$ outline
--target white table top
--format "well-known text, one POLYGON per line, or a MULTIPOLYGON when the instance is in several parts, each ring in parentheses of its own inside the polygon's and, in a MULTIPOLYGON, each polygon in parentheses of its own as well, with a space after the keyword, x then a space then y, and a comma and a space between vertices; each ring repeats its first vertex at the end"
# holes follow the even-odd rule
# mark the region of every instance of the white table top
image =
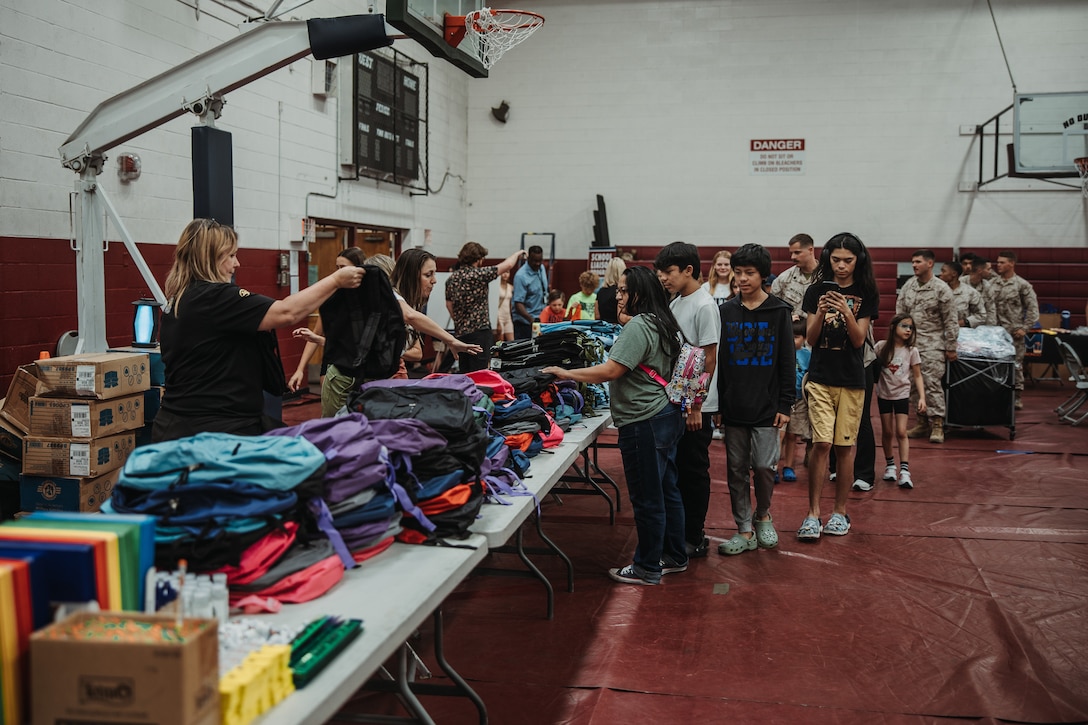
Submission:
POLYGON ((293 693, 257 721, 260 725, 314 723, 323 723, 330 719, 342 706, 431 614, 487 554, 487 542, 483 536, 473 535, 466 540, 450 542, 475 549, 439 547, 394 543, 389 549, 345 573, 344 579, 325 595, 307 603, 284 606, 279 614, 261 616, 264 621, 299 626, 326 615, 363 619, 363 629, 359 636, 304 688, 293 693))
POLYGON ((562 443, 557 447, 545 450, 531 459, 531 464, 524 482, 526 488, 536 496, 535 500, 530 496, 501 496, 509 505, 494 503, 484 503, 480 516, 470 528, 471 532, 485 535, 489 547, 494 548, 505 545, 528 517, 538 501, 550 491, 585 448, 593 443, 601 431, 611 423, 611 415, 607 411, 593 418, 585 418, 565 433, 562 443))

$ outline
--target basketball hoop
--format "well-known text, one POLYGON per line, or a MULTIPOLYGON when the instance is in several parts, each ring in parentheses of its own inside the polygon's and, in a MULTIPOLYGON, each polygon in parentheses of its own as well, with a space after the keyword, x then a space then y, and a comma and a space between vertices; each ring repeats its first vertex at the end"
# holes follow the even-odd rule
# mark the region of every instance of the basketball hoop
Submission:
POLYGON ((465 41, 470 52, 478 57, 485 69, 489 69, 511 48, 525 40, 544 24, 544 17, 534 12, 508 9, 492 9, 486 7, 463 16, 445 15, 445 37, 448 43, 456 47, 465 41))
POLYGON ((1088 198, 1088 157, 1082 157, 1074 159, 1074 164, 1079 172, 1082 183, 1082 189, 1084 197, 1088 198))

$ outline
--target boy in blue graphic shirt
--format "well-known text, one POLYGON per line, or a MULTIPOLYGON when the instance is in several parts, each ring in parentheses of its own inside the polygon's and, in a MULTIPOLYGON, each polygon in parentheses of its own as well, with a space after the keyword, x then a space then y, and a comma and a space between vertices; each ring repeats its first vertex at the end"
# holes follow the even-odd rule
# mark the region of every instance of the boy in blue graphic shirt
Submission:
POLYGON ((791 306, 764 291, 763 280, 771 274, 771 256, 765 248, 756 244, 745 244, 732 255, 731 264, 739 293, 720 306, 721 338, 718 348, 718 387, 720 416, 723 424, 728 463, 728 482, 732 511, 739 533, 718 546, 719 554, 734 555, 760 548, 774 548, 779 541, 769 512, 774 482, 774 468, 779 456, 779 430, 788 424, 795 388, 795 358, 791 306), (756 507, 753 515, 749 478, 750 469, 754 480, 756 507))

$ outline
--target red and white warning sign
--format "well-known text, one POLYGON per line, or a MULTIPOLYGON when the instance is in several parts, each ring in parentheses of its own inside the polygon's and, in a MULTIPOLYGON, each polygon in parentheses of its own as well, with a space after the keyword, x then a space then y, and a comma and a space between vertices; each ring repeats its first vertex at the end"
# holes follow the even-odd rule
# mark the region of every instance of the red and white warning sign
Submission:
POLYGON ((750 175, 793 175, 804 174, 805 144, 805 139, 751 139, 750 144, 750 175))

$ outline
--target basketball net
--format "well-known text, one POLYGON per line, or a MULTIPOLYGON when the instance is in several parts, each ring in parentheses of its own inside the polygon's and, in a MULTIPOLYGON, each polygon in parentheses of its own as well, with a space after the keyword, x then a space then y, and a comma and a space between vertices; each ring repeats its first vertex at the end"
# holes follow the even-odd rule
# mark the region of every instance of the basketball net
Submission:
POLYGON ((1088 157, 1074 158, 1074 163, 1080 175, 1082 183, 1082 190, 1084 198, 1088 198, 1088 157))
POLYGON ((478 57, 485 68, 489 70, 507 51, 525 40, 544 24, 544 17, 533 12, 507 9, 491 9, 486 7, 469 13, 465 16, 465 37, 463 42, 467 44, 470 51, 478 57))

